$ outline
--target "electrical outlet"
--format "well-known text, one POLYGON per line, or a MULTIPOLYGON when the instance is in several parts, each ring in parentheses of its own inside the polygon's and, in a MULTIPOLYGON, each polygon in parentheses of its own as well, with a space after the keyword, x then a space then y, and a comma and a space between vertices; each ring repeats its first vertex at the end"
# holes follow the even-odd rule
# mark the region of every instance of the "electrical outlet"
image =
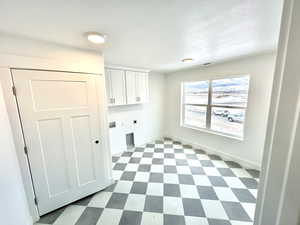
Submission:
POLYGON ((109 128, 115 128, 116 126, 116 122, 114 121, 109 123, 109 128))

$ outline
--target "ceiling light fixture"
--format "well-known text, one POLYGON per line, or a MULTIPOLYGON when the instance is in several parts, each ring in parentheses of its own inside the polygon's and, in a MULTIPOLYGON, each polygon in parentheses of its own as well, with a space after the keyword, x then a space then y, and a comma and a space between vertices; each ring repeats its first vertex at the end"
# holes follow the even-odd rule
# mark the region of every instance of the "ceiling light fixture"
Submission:
POLYGON ((87 35, 87 39, 91 42, 95 44, 103 44, 105 41, 105 36, 102 34, 95 32, 89 32, 85 35, 87 35))
POLYGON ((183 61, 181 62, 188 63, 193 61, 193 58, 185 58, 181 60, 183 61))

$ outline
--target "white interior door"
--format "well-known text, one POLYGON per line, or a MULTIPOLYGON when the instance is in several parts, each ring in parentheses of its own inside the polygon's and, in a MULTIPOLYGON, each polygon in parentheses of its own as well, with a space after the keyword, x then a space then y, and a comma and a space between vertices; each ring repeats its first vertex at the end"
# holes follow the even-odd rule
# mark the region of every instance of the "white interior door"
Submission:
POLYGON ((101 141, 97 94, 96 89, 96 75, 79 74, 75 73, 42 71, 20 70, 13 70, 12 72, 17 93, 17 97, 24 133, 25 141, 28 148, 28 155, 35 189, 38 202, 38 207, 40 215, 44 214, 76 200, 100 190, 102 186, 101 180, 103 180, 103 167, 101 159, 101 145, 97 140, 101 141))

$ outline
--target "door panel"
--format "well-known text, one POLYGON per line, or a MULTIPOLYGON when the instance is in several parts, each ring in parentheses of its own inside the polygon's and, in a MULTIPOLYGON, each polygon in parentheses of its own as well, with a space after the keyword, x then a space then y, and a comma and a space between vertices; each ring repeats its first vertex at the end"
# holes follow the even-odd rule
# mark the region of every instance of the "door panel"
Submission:
POLYGON ((34 80, 30 82, 34 103, 35 109, 39 111, 40 110, 46 110, 63 109, 74 108, 87 107, 87 89, 86 82, 78 81, 68 81, 46 80, 34 80))
POLYGON ((95 167, 93 163, 94 154, 93 153, 92 144, 93 140, 91 138, 91 132, 90 134, 91 128, 90 119, 88 115, 84 115, 86 116, 74 117, 72 119, 72 130, 74 142, 74 151, 76 160, 76 164, 78 172, 78 182, 79 186, 85 185, 85 184, 96 181, 95 171, 95 167))
POLYGON ((17 91, 17 99, 24 132, 25 141, 29 151, 28 154, 35 191, 38 199, 38 207, 40 215, 47 213, 74 201, 100 190, 103 184, 103 167, 100 144, 96 144, 95 141, 100 139, 100 125, 98 107, 99 102, 96 90, 96 75, 79 74, 62 72, 19 70, 12 70, 14 81, 17 91))
POLYGON ((62 124, 60 118, 52 118, 54 119, 41 120, 37 121, 37 128, 40 147, 42 155, 43 171, 45 178, 47 182, 47 187, 49 194, 50 198, 58 195, 63 194, 69 190, 70 186, 68 176, 67 160, 63 137, 62 124))

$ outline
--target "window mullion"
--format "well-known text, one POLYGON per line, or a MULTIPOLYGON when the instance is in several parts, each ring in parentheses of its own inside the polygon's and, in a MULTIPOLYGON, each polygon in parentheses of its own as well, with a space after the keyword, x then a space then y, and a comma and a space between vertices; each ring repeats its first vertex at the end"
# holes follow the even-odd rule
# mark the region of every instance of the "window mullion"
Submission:
POLYGON ((209 81, 208 99, 207 111, 206 116, 206 128, 209 129, 211 128, 211 117, 212 109, 211 105, 212 101, 212 87, 211 83, 213 82, 209 81))

